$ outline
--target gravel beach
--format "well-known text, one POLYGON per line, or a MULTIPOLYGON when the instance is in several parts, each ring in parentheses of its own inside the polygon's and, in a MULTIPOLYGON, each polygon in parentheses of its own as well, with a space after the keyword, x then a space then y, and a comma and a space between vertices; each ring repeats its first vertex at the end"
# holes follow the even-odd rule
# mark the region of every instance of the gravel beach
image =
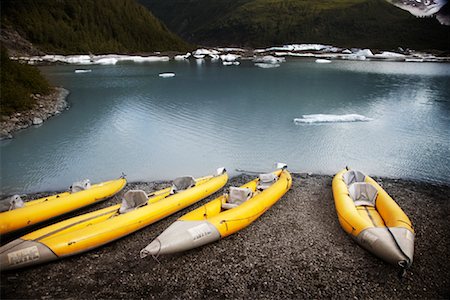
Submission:
MULTIPOLYGON (((159 262, 151 258, 139 259, 139 251, 155 238, 175 220, 194 208, 190 207, 124 238, 89 252, 32 268, 1 273, 1 298, 68 299, 120 298, 133 299, 193 299, 203 298, 214 299, 241 299, 342 298, 423 299, 450 298, 450 204, 449 200, 450 186, 404 180, 380 178, 375 178, 397 202, 411 219, 416 231, 415 253, 413 266, 402 280, 398 278, 398 268, 385 263, 358 246, 341 228, 337 220, 331 188, 332 176, 320 175, 293 174, 293 185, 291 190, 276 204, 250 226, 239 232, 218 242, 180 254, 159 257, 159 262)), ((163 182, 129 184, 124 190, 140 188, 148 192, 168 185, 163 182)), ((97 205, 69 215, 74 216, 119 202, 120 195, 97 205)), ((227 186, 238 186, 254 177, 247 175, 241 175, 230 180, 227 186)), ((221 191, 193 206, 197 207, 219 195, 221 191)), ((2 244, 18 236, 2 236, 2 244)))

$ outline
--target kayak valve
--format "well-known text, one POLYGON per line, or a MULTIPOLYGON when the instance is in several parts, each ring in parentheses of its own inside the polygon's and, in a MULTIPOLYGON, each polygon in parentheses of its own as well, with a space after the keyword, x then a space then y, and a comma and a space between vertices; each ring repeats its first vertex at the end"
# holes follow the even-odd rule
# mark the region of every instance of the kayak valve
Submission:
POLYGON ((287 169, 288 165, 287 167, 287 164, 279 162, 277 163, 276 164, 276 169, 287 169))

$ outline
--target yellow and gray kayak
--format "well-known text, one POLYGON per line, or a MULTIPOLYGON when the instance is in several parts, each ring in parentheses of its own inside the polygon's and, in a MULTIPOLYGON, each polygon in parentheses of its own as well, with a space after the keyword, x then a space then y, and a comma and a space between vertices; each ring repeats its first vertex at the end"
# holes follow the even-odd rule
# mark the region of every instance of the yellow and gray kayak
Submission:
POLYGON ((413 262, 414 244, 414 231, 411 222, 407 216, 392 198, 381 187, 375 180, 358 171, 345 169, 336 174, 332 182, 332 188, 337 214, 342 228, 354 238, 357 243, 367 250, 385 261, 395 265, 399 265, 405 269, 409 268, 413 262))
POLYGON ((148 195, 142 190, 131 190, 125 193, 122 203, 69 219, 30 233, 5 245, 0 248, 0 262, 2 270, 13 269, 50 261, 90 250, 118 239, 145 227, 186 207, 208 196, 217 191, 225 185, 229 177, 224 168, 218 170, 219 174, 196 179, 189 177, 184 177, 174 180, 172 186, 152 193, 148 195))
POLYGON ((111 197, 123 189, 126 184, 125 178, 121 178, 113 180, 91 185, 88 179, 75 183, 70 187, 70 191, 26 202, 22 201, 19 196, 14 195, 8 203, 3 203, 3 212, 0 212, 0 234, 6 234, 41 222, 89 205, 106 199, 111 197))
POLYGON ((230 235, 248 226, 265 212, 273 205, 290 189, 292 182, 291 176, 286 169, 286 165, 279 166, 281 168, 272 173, 262 174, 257 178, 240 187, 231 187, 229 193, 215 199, 180 218, 170 226, 159 236, 140 252, 140 256, 143 258, 149 255, 155 256, 175 253, 192 249, 213 242, 230 235))

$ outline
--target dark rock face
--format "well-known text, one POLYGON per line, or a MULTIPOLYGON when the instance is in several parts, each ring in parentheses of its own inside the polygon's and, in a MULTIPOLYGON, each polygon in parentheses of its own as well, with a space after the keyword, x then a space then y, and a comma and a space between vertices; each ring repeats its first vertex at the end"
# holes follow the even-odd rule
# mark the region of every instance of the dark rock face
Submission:
POLYGON ((1 28, 0 41, 3 46, 8 49, 10 55, 13 56, 36 55, 44 55, 45 53, 41 51, 34 47, 34 45, 18 33, 17 31, 10 27, 6 26, 1 28))

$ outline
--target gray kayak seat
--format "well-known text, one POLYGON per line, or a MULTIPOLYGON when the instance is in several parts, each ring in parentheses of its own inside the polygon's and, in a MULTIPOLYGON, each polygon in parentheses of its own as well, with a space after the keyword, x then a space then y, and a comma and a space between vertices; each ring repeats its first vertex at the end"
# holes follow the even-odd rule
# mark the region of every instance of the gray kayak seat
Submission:
POLYGON ((365 177, 367 176, 361 172, 353 170, 349 170, 349 171, 343 174, 343 179, 347 186, 349 186, 354 183, 357 182, 365 182, 365 177))
POLYGON ((229 195, 226 203, 223 203, 222 206, 223 209, 231 209, 236 207, 243 203, 251 198, 253 194, 252 190, 248 188, 230 187, 229 195))
POLYGON ((271 173, 268 173, 264 174, 260 174, 259 177, 259 182, 257 188, 257 189, 262 190, 264 190, 268 188, 274 183, 278 180, 278 178, 275 174, 271 173))
POLYGON ((181 177, 177 178, 173 181, 172 188, 170 192, 170 194, 174 194, 181 191, 185 190, 194 186, 195 186, 195 182, 196 183, 194 178, 190 176, 184 176, 186 177, 181 177))
POLYGON ((144 191, 140 190, 130 190, 125 193, 125 194, 122 200, 122 202, 121 206, 119 210, 119 213, 123 214, 131 211, 146 204, 148 201, 148 199, 147 195, 144 191))
POLYGON ((85 179, 85 180, 75 182, 71 185, 69 189, 70 189, 71 193, 74 193, 89 189, 91 186, 90 180, 89 179, 85 179))
POLYGON ((349 190, 349 194, 352 199, 354 202, 355 206, 359 206, 363 205, 368 206, 375 206, 375 202, 377 197, 378 192, 376 188, 372 185, 368 183, 365 183, 357 182, 352 184, 351 184, 348 190, 349 190))
POLYGON ((20 208, 24 207, 24 202, 19 195, 14 195, 9 198, 2 201, 0 201, 0 212, 3 212, 20 208))

